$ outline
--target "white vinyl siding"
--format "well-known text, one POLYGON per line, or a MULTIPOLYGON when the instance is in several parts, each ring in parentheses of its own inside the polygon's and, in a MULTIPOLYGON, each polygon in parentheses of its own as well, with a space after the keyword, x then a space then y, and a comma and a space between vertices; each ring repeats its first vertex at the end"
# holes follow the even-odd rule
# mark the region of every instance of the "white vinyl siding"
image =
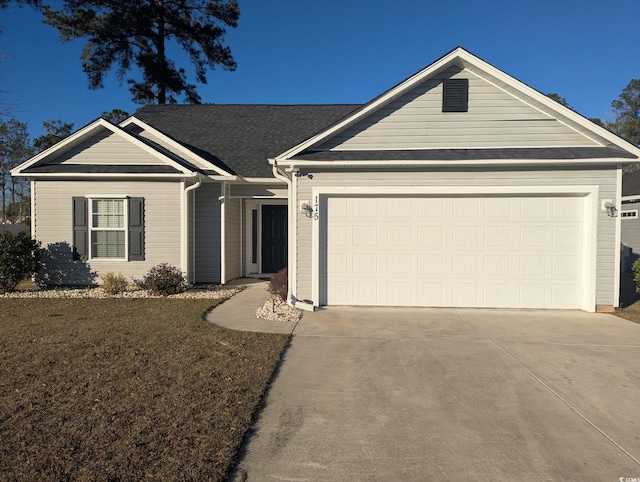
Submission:
POLYGON ((135 146, 127 139, 104 128, 103 131, 94 135, 90 138, 72 147, 49 162, 49 164, 74 164, 97 165, 165 165, 149 152, 137 146, 135 146))
POLYGON ((111 181, 59 181, 47 180, 34 182, 32 196, 37 217, 34 221, 34 235, 51 254, 45 258, 46 269, 51 275, 53 280, 68 284, 84 284, 91 280, 90 272, 104 273, 109 272, 119 272, 130 278, 141 279, 151 267, 161 263, 167 263, 180 267, 181 186, 179 182, 111 181), (87 263, 72 260, 72 197, 84 197, 90 195, 105 197, 112 196, 120 196, 141 197, 145 199, 145 260, 125 262, 120 260, 91 260, 87 263))
POLYGON ((459 67, 452 67, 441 74, 427 80, 423 83, 354 125, 346 129, 315 149, 320 150, 365 150, 458 148, 533 147, 597 146, 597 143, 552 117, 529 105, 513 95, 466 70, 460 71, 459 67), (442 79, 450 76, 454 78, 467 78, 469 82, 468 112, 442 112, 442 79))
MULTIPOLYGON (((563 170, 515 168, 511 170, 501 170, 494 168, 470 169, 465 171, 427 170, 420 172, 361 172, 355 173, 314 171, 312 181, 305 176, 298 178, 296 200, 310 200, 313 204, 312 191, 313 186, 435 186, 442 187, 451 186, 453 192, 459 186, 598 186, 600 199, 614 199, 616 195, 616 169, 563 170)), ((608 217, 606 211, 598 210, 597 223, 596 304, 614 306, 614 287, 616 249, 615 242, 616 218, 608 217)), ((303 213, 297 213, 297 244, 296 258, 297 262, 296 295, 298 299, 312 299, 312 219, 303 213)))

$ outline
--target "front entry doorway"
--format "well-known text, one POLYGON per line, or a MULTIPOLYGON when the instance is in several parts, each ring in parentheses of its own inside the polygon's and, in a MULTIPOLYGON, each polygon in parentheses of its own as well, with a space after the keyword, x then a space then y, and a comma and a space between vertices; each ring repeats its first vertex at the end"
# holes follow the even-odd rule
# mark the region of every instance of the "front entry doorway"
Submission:
POLYGON ((245 207, 246 228, 245 233, 245 263, 243 272, 244 276, 256 276, 261 277, 273 274, 287 266, 288 258, 288 207, 285 200, 271 200, 265 201, 247 200, 245 207))
POLYGON ((287 266, 287 235, 288 231, 287 220, 287 205, 262 205, 262 224, 261 249, 262 273, 274 273, 287 266))

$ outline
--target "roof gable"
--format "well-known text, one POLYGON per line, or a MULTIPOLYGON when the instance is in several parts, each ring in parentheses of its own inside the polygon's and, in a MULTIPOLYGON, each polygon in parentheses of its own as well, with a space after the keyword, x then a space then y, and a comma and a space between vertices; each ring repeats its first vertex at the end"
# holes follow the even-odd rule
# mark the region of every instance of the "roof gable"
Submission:
POLYGON ((12 170, 11 174, 16 176, 59 175, 106 174, 157 174, 194 175, 194 170, 171 156, 161 152, 142 140, 105 120, 100 118, 75 132, 65 139, 35 156, 12 170))
MULTIPOLYGON (((627 152, 622 157, 638 158, 640 150, 610 132, 492 66, 461 48, 456 48, 419 72, 374 99, 350 116, 331 126, 321 133, 276 157, 277 163, 309 158, 314 151, 356 151, 365 152, 440 149, 480 149, 599 148, 609 147, 627 152), (442 112, 442 84, 445 79, 469 79, 468 112, 442 112)), ((597 151, 589 151, 599 158, 597 151)))
POLYGON ((227 166, 215 159, 210 157, 207 159, 197 153, 197 149, 190 149, 146 123, 133 116, 120 124, 120 127, 152 144, 158 149, 165 152, 169 155, 180 158, 185 163, 189 163, 200 169, 207 174, 225 176, 232 176, 227 166))
POLYGON ((335 134, 328 140, 315 146, 314 150, 323 150, 452 149, 506 148, 565 147, 577 147, 596 146, 601 144, 507 92, 470 72, 456 65, 426 79, 394 100, 359 121, 335 134), (443 112, 443 88, 444 80, 468 80, 468 109, 460 112, 443 112))

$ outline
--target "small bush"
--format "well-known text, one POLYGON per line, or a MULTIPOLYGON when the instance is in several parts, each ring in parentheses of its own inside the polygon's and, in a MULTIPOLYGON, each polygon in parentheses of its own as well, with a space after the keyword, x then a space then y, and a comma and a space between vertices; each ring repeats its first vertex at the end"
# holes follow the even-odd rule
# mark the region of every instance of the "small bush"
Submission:
POLYGON ((173 266, 166 263, 162 263, 151 268, 147 274, 143 278, 143 287, 155 294, 159 294, 165 296, 182 292, 186 290, 186 281, 182 272, 179 268, 173 266))
POLYGON ((634 280, 636 284, 636 292, 640 293, 640 259, 636 259, 633 264, 631 268, 634 275, 634 280))
POLYGON ((268 288, 271 293, 273 293, 281 299, 286 301, 288 293, 288 272, 287 267, 285 267, 272 276, 269 282, 268 288))
POLYGON ((42 254, 41 243, 32 238, 29 234, 22 232, 14 234, 8 231, 0 235, 0 293, 12 292, 21 281, 28 277, 33 275, 40 269, 41 265, 42 254))
POLYGON ((126 291, 129 284, 127 278, 120 273, 116 274, 112 272, 108 272, 102 276, 102 287, 106 293, 112 295, 116 295, 126 291))

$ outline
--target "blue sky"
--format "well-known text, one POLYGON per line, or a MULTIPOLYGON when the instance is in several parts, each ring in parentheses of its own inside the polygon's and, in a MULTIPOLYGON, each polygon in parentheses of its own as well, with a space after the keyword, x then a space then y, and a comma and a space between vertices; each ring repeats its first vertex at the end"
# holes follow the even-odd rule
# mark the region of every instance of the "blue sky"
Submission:
MULTIPOLYGON (((238 64, 236 72, 209 71, 207 85, 201 85, 198 90, 205 103, 274 103, 278 104, 319 103, 364 103, 416 72, 458 45, 543 93, 557 92, 586 117, 611 118, 610 105, 632 78, 640 78, 640 55, 638 31, 640 0, 538 0, 534 2, 491 0, 459 0, 455 2, 406 0, 384 1, 326 0, 322 2, 298 0, 239 0, 241 15, 238 29, 229 29, 226 38, 238 64)), ((56 30, 41 23, 40 14, 27 7, 11 7, 0 12, 0 47, 5 59, 0 65, 0 101, 11 116, 27 123, 33 136, 42 134, 42 121, 61 118, 79 128, 106 112, 118 107, 132 113, 140 106, 131 102, 128 89, 112 76, 105 81, 105 89, 90 91, 79 61, 83 41, 61 44, 56 30)), ((177 50, 173 57, 177 64, 192 72, 190 63, 177 50)))

